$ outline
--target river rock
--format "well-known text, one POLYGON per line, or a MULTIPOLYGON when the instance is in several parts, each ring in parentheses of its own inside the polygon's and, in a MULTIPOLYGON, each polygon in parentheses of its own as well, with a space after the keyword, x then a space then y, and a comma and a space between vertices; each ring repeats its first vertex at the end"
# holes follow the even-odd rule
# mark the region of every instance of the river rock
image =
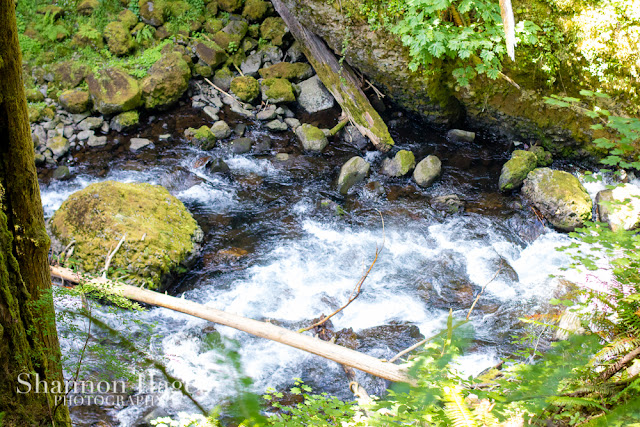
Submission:
POLYGON ((143 138, 131 138, 130 143, 130 150, 134 152, 141 150, 143 148, 148 146, 152 144, 152 143, 149 139, 143 138))
POLYGON ((295 131, 301 124, 299 120, 295 118, 285 118, 284 121, 289 127, 295 131))
POLYGON ((269 17, 264 20, 260 26, 260 35, 262 39, 269 40, 275 46, 279 46, 283 44, 283 40, 284 36, 288 33, 287 27, 283 19, 279 17, 269 17))
POLYGON ((66 61, 55 64, 51 68, 52 72, 53 82, 59 87, 63 89, 69 89, 74 88, 80 84, 90 73, 90 70, 88 66, 84 64, 70 61, 66 61))
POLYGON ((460 212, 464 211, 465 204, 458 196, 454 194, 440 196, 432 198, 432 206, 437 209, 451 214, 460 212))
POLYGON ((596 196, 596 202, 600 222, 607 222, 614 232, 620 230, 633 230, 640 227, 640 188, 635 185, 627 183, 617 187, 600 191, 596 196))
POLYGON ((517 189, 521 187, 529 172, 536 168, 538 161, 538 156, 533 152, 521 150, 515 150, 512 154, 510 160, 505 163, 502 168, 499 180, 499 187, 500 191, 508 191, 517 189))
POLYGON ((466 131, 458 129, 450 129, 447 134, 447 139, 458 142, 473 142, 476 136, 474 132, 466 131))
POLYGON ((112 119, 110 127, 117 132, 121 132, 132 128, 139 123, 139 113, 134 110, 118 114, 112 119))
POLYGON ((246 0, 242 13, 242 16, 249 20, 251 22, 256 22, 261 21, 269 9, 270 3, 266 1, 262 0, 246 0))
POLYGON ((262 54, 262 62, 269 62, 273 64, 276 63, 281 62, 283 57, 283 52, 278 47, 269 45, 258 51, 262 54))
POLYGON ((191 71, 189 66, 180 53, 175 51, 166 54, 152 66, 147 75, 141 82, 142 99, 146 109, 165 109, 177 102, 187 89, 191 75, 191 71))
POLYGON ((385 175, 392 177, 400 177, 405 175, 415 168, 416 164, 414 155, 411 151, 405 150, 399 150, 393 158, 387 158, 383 161, 381 172, 385 175))
POLYGON ((219 87, 225 91, 229 91, 231 83, 234 78, 233 74, 227 67, 223 67, 215 72, 213 81, 215 85, 219 87))
POLYGON ((317 75, 304 81, 299 84, 300 94, 298 97, 298 103, 309 113, 313 113, 326 110, 332 108, 335 101, 332 95, 326 88, 317 75))
POLYGON ((70 90, 66 90, 61 93, 58 99, 59 103, 64 109, 70 113, 74 114, 78 114, 87 111, 90 105, 90 97, 89 93, 85 90, 79 89, 72 89, 70 90))
POLYGON ((216 122, 212 125, 210 130, 214 134, 217 139, 223 139, 228 137, 231 135, 232 131, 228 124, 221 120, 216 122))
POLYGON ((62 181, 67 180, 71 178, 71 174, 69 168, 66 166, 58 166, 60 167, 56 168, 52 175, 53 179, 62 181))
POLYGON ((74 255, 81 270, 96 275, 101 272, 110 249, 126 234, 125 242, 112 259, 111 266, 114 272, 110 274, 110 278, 153 289, 164 290, 171 280, 173 275, 186 267, 198 255, 202 233, 196 222, 181 202, 161 186, 139 183, 123 183, 108 181, 91 185, 71 195, 54 215, 51 221, 51 232, 64 246, 74 239, 76 243, 74 255))
POLYGON ((441 173, 441 162, 439 158, 433 155, 429 155, 424 159, 417 164, 415 169, 413 173, 413 178, 419 186, 424 187, 429 187, 441 173))
POLYGON ((125 111, 133 110, 140 105, 141 99, 141 95, 140 88, 136 79, 121 69, 115 68, 100 69, 96 74, 91 74, 86 78, 94 106, 101 114, 116 114, 125 111))
POLYGON ((200 147, 205 150, 209 150, 215 146, 216 137, 211 131, 209 127, 205 126, 201 126, 201 127, 197 129, 193 128, 189 128, 185 130, 184 134, 186 139, 192 144, 200 147))
POLYGON ((295 101, 295 97, 291 83, 287 79, 273 78, 261 80, 262 100, 274 104, 285 102, 291 102, 295 101))
POLYGON ((260 86, 257 80, 250 76, 243 76, 234 78, 231 82, 230 88, 231 92, 237 96, 240 101, 247 102, 252 102, 260 93, 260 86))
POLYGON ((157 27, 161 26, 165 22, 166 10, 166 5, 165 1, 161 0, 140 0, 138 2, 140 18, 144 23, 157 27))
POLYGON ((134 49, 136 45, 129 29, 125 23, 118 21, 113 21, 106 26, 104 32, 104 37, 107 42, 107 45, 111 53, 116 56, 122 56, 126 55, 134 49))
POLYGON ((231 172, 229 167, 222 159, 216 158, 217 159, 212 159, 206 163, 205 168, 211 173, 227 173, 231 172))
POLYGON ((265 125, 268 130, 275 132, 282 132, 287 131, 288 127, 286 123, 280 120, 276 119, 269 122, 265 125))
POLYGON ((103 118, 99 117, 88 117, 78 124, 78 129, 81 130, 93 130, 97 129, 101 127, 104 121, 103 118))
POLYGON ((592 201, 586 190, 575 176, 569 173, 545 168, 539 168, 530 172, 525 180, 522 191, 524 195, 542 214, 553 226, 562 231, 572 231, 576 228, 583 226, 585 221, 592 220, 592 201))
POLYGON ((219 46, 215 42, 209 41, 201 41, 195 44, 194 51, 198 58, 208 66, 213 68, 217 68, 221 64, 225 62, 228 58, 227 53, 219 46))
POLYGON ((88 140, 91 136, 94 136, 95 132, 92 130, 83 130, 77 134, 77 139, 80 141, 84 141, 88 140))
POLYGON ((99 136, 91 135, 87 140, 87 145, 90 147, 101 147, 107 144, 107 137, 105 136, 99 136))
POLYGON ((361 157, 355 156, 350 159, 342 166, 338 180, 338 191, 342 194, 347 194, 349 189, 355 184, 364 180, 368 176, 370 169, 370 164, 361 157))
POLYGON ((235 154, 243 154, 251 151, 252 146, 253 142, 250 138, 237 138, 232 141, 230 145, 231 151, 235 154))
POLYGON ((307 63, 295 63, 281 62, 259 70, 260 76, 265 79, 272 78, 284 78, 292 82, 296 82, 310 78, 314 73, 313 68, 307 63))
POLYGON ((318 128, 309 124, 303 124, 295 130, 295 132, 299 139, 305 151, 318 152, 322 151, 328 144, 328 140, 324 133, 318 128))
POLYGON ((61 136, 57 136, 48 139, 47 144, 47 148, 51 150, 54 159, 57 160, 65 155, 69 152, 70 147, 70 143, 65 137, 61 136))
POLYGON ((256 77, 262 65, 262 60, 263 56, 262 52, 257 52, 250 55, 241 63, 240 68, 243 74, 249 76, 256 77))
POLYGON ((277 114, 275 105, 269 105, 269 106, 265 108, 256 114, 256 118, 259 120, 264 121, 272 120, 276 118, 277 114))

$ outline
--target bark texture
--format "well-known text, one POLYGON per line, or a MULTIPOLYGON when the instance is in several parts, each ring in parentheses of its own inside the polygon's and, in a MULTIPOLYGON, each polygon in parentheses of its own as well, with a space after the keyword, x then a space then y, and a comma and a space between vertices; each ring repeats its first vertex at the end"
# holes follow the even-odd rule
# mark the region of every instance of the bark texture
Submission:
POLYGON ((59 346, 56 329, 47 256, 50 241, 46 233, 34 159, 34 155, 22 78, 21 59, 15 15, 15 4, 13 0, 0 0, 0 234, 0 379, 0 413, 4 413, 3 426, 70 425, 68 409, 63 405, 56 405, 55 396, 49 393, 18 393, 20 374, 30 374, 33 380, 38 373, 40 381, 62 381, 59 346))

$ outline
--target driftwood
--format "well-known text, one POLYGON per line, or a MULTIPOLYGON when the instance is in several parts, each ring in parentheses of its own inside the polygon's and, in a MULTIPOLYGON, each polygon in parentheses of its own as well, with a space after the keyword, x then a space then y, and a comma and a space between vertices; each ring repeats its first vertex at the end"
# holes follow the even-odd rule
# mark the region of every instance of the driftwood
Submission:
POLYGON ((343 111, 360 132, 363 135, 368 137, 377 149, 386 153, 394 143, 386 125, 382 119, 372 106, 362 90, 359 82, 352 69, 345 62, 339 63, 334 54, 319 37, 306 28, 290 12, 281 0, 271 0, 278 13, 285 22, 290 32, 301 45, 302 50, 321 80, 340 105, 343 111))
MULTIPOLYGON (((250 319, 180 298, 116 282, 103 278, 94 278, 87 280, 92 284, 103 287, 110 292, 135 301, 166 308, 246 332, 256 336, 275 341, 363 371, 384 379, 394 382, 415 383, 408 375, 406 370, 402 367, 344 347, 305 335, 294 332, 268 323, 250 319)), ((73 283, 79 283, 86 279, 69 269, 55 266, 50 266, 51 275, 73 283)))

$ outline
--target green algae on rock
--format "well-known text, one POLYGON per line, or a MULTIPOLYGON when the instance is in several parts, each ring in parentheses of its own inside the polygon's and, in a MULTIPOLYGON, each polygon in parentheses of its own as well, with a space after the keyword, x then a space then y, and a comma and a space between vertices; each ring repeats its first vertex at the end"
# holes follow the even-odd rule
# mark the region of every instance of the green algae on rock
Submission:
POLYGON ((294 102, 296 98, 294 94, 292 85, 288 80, 279 78, 272 78, 261 81, 262 96, 262 100, 274 104, 285 102, 294 102))
POLYGON ((153 289, 165 289, 174 274, 183 272, 198 252, 202 234, 196 222, 181 202, 162 187, 143 183, 124 183, 108 181, 94 184, 71 195, 54 215, 51 221, 52 234, 65 246, 72 240, 76 240, 74 255, 79 267, 85 272, 98 275, 104 267, 106 258, 125 233, 127 239, 112 260, 110 278, 153 289))
POLYGON ((191 76, 191 70, 189 66, 183 59, 181 54, 175 51, 167 54, 154 64, 149 71, 147 76, 141 81, 142 98, 146 109, 164 109, 177 102, 188 87, 188 83, 191 76))
POLYGON ((61 93, 58 99, 61 106, 67 111, 73 114, 77 114, 85 112, 89 108, 90 104, 90 98, 89 94, 86 90, 80 89, 70 89, 72 90, 67 90, 61 93))
POLYGON ((392 159, 388 158, 383 161, 381 172, 387 176, 396 177, 404 176, 414 169, 416 165, 414 154, 410 151, 406 150, 399 150, 392 159))
POLYGON ((309 124, 303 124, 296 129, 295 132, 299 139, 302 145, 304 150, 312 152, 321 152, 328 144, 328 139, 322 130, 309 124))
POLYGON ((113 21, 106 26, 104 34, 109 50, 113 55, 120 56, 126 55, 135 48, 135 42, 126 24, 120 21, 113 21))
POLYGON ((252 102, 260 93, 260 87, 258 82, 255 78, 248 76, 241 76, 233 79, 231 83, 230 89, 241 101, 246 102, 252 102))
POLYGON ((261 77, 265 79, 274 78, 282 78, 294 81, 300 81, 311 77, 314 72, 311 66, 307 63, 295 63, 281 62, 268 67, 263 68, 258 71, 261 77))
POLYGON ((95 74, 90 74, 87 78, 88 87, 96 110, 103 114, 114 114, 134 109, 140 105, 141 101, 141 92, 137 80, 121 69, 115 68, 108 68, 99 71, 95 74))
POLYGON ((500 191, 508 191, 517 189, 521 187, 529 172, 536 168, 538 161, 538 156, 533 152, 521 150, 515 150, 512 154, 511 158, 503 165, 499 181, 499 187, 500 191))

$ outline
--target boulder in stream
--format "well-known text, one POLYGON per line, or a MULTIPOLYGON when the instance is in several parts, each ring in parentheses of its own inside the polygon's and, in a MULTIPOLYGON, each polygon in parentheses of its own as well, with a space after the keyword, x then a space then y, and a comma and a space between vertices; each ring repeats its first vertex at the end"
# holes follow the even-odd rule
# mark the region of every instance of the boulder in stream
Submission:
POLYGON ((165 109, 179 100, 188 87, 188 83, 191 77, 191 71, 189 66, 184 60, 180 53, 175 51, 166 54, 152 66, 147 75, 141 82, 142 98, 146 109, 165 109))
POLYGON ((298 99, 298 103, 309 113, 314 113, 332 108, 335 101, 333 96, 324 85, 318 76, 316 75, 304 81, 299 84, 300 92, 298 99))
POLYGON ((499 187, 500 191, 506 191, 515 190, 521 187, 529 172, 536 168, 538 161, 538 156, 533 152, 521 150, 515 150, 512 154, 510 160, 505 163, 502 168, 499 180, 499 187))
POLYGON ((568 172, 554 170, 547 168, 539 168, 530 172, 524 182, 522 193, 542 214, 553 226, 562 231, 572 231, 576 228, 583 226, 585 221, 592 220, 592 201, 587 191, 577 178, 568 172))
POLYGON ((620 230, 632 230, 640 227, 640 187, 632 184, 624 184, 615 188, 600 191, 596 196, 596 200, 600 222, 607 222, 614 232, 620 230))
POLYGON ((80 89, 72 89, 70 90, 66 90, 61 93, 58 99, 59 103, 64 109, 70 113, 74 114, 78 114, 87 111, 90 105, 90 98, 89 94, 86 90, 80 89))
POLYGON ((262 99, 263 101, 275 104, 285 102, 293 102, 296 100, 292 85, 288 80, 280 78, 269 78, 261 81, 262 99))
POLYGON ((86 78, 94 106, 101 114, 114 114, 126 111, 132 110, 139 106, 141 101, 141 95, 140 88, 136 79, 121 69, 115 68, 107 68, 99 71, 95 74, 90 74, 86 78))
POLYGON ((324 133, 318 128, 309 124, 303 124, 295 130, 295 132, 299 139, 305 151, 320 152, 328 145, 328 140, 324 133))
POLYGON ((430 155, 418 163, 415 169, 413 174, 413 178, 419 186, 424 187, 429 187, 441 173, 441 162, 438 156, 430 155))
POLYGON ((126 233, 126 238, 122 246, 113 258, 109 277, 136 285, 163 290, 171 282, 172 276, 185 270, 199 252, 202 233, 197 223, 182 203, 162 187, 143 183, 124 183, 107 181, 91 185, 71 195, 54 215, 50 222, 52 234, 63 246, 75 239, 74 257, 82 271, 96 275, 100 274, 109 253, 126 233))
POLYGON ((235 78, 231 81, 230 88, 231 92, 237 96, 240 101, 247 102, 252 102, 260 93, 260 87, 258 81, 254 78, 250 76, 241 76, 235 78))
POLYGON ((355 156, 350 159, 342 166, 338 180, 338 191, 342 194, 347 194, 349 189, 355 184, 364 180, 370 172, 370 164, 361 157, 355 156))
POLYGON ((416 164, 414 155, 411 151, 405 150, 399 150, 393 158, 388 158, 383 161, 382 166, 382 174, 392 177, 400 177, 405 175, 415 168, 416 164))

